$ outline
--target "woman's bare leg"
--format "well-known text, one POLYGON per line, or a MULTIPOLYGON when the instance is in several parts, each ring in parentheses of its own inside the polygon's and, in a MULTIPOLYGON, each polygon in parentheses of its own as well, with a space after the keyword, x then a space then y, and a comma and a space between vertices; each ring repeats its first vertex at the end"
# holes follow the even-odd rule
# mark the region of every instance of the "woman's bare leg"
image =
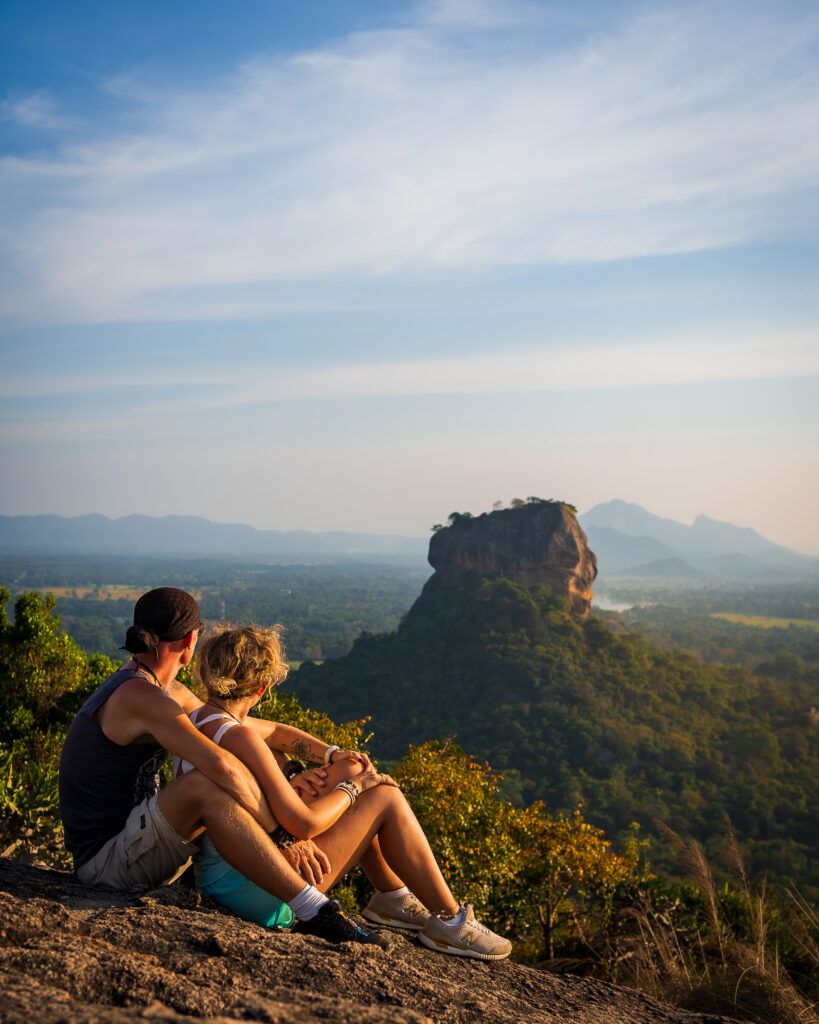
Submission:
MULTIPOLYGON (((405 883, 391 868, 385 859, 381 851, 377 836, 374 836, 369 846, 358 861, 374 888, 380 892, 389 892, 403 887, 405 883)), ((348 761, 341 761, 328 767, 327 787, 324 793, 330 792, 338 782, 356 777, 361 771, 361 765, 348 761)), ((305 803, 309 805, 319 797, 301 796, 305 803)))
POLYGON ((387 893, 401 888, 406 884, 392 869, 385 859, 380 847, 378 837, 374 836, 369 846, 358 861, 359 865, 364 871, 371 884, 378 892, 387 893))
POLYGON ((442 875, 422 829, 404 796, 396 786, 380 785, 361 795, 354 806, 326 832, 316 837, 313 841, 328 855, 332 869, 324 878, 319 888, 326 892, 352 867, 361 862, 377 837, 379 852, 399 883, 403 880, 429 911, 435 913, 455 913, 458 906, 442 875))

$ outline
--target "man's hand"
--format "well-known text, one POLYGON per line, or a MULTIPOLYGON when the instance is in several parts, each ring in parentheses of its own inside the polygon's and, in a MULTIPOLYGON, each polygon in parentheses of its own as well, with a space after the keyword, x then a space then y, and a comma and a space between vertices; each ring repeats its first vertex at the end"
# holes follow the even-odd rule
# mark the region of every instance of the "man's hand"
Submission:
POLYGON ((308 771, 302 772, 292 777, 290 781, 291 786, 304 801, 307 796, 315 798, 320 795, 327 785, 326 781, 328 772, 326 767, 319 767, 308 771))
POLYGON ((326 854, 310 839, 298 841, 281 850, 282 854, 300 876, 309 884, 316 886, 320 885, 325 875, 331 871, 331 864, 326 854))

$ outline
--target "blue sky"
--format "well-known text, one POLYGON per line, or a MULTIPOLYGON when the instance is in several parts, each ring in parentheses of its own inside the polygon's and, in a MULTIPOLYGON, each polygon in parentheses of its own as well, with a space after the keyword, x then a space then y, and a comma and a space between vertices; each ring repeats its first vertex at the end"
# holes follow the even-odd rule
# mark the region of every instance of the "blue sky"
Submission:
POLYGON ((485 510, 494 500, 534 494, 566 498, 582 508, 618 496, 687 522, 700 512, 756 528, 777 541, 819 554, 819 60, 819 13, 813 3, 564 3, 451 0, 303 3, 4 3, 0 36, 0 439, 1 512, 190 513, 278 528, 353 529, 419 534, 454 509, 485 510))

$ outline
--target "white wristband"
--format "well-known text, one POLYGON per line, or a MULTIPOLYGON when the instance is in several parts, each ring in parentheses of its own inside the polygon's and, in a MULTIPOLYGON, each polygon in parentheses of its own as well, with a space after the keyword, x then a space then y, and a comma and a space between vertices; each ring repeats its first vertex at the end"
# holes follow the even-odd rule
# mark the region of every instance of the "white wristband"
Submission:
POLYGON ((328 765, 332 764, 332 757, 334 753, 340 749, 340 747, 336 745, 332 745, 327 748, 324 757, 324 763, 328 765))

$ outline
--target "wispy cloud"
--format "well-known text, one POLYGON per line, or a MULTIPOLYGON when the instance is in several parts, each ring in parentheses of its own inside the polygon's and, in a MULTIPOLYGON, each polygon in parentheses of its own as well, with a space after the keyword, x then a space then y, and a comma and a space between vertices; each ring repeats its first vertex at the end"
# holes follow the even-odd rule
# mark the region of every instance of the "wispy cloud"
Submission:
MULTIPOLYGON (((549 393, 646 387, 673 384, 819 376, 819 338, 813 331, 731 337, 724 334, 656 337, 650 342, 590 343, 536 350, 512 350, 473 356, 374 361, 364 363, 308 368, 285 368, 268 363, 234 364, 214 372, 195 370, 184 374, 185 389, 180 389, 178 368, 157 366, 141 371, 135 368, 128 376, 129 393, 120 392, 121 378, 88 372, 56 377, 9 377, 0 388, 0 397, 32 401, 54 398, 88 398, 117 392, 117 403, 127 406, 130 401, 147 414, 195 409, 198 416, 210 409, 238 409, 252 405, 270 405, 299 400, 335 400, 442 395, 549 393)), ((44 435, 62 428, 40 422, 41 407, 34 405, 36 428, 44 435)), ((92 425, 83 402, 79 429, 92 425)), ((110 418, 107 406, 99 412, 103 420, 110 418)), ((7 429, 15 432, 19 424, 10 420, 7 429)))
POLYGON ((392 31, 362 33, 292 57, 256 57, 228 79, 194 90, 159 89, 123 76, 115 91, 129 100, 129 129, 111 124, 45 158, 18 153, 2 162, 0 177, 15 205, 2 243, 15 278, 0 296, 6 314, 17 320, 103 320, 256 314, 265 307, 264 287, 298 280, 462 274, 520 265, 621 259, 799 236, 815 226, 819 212, 819 70, 814 59, 819 18, 759 5, 714 3, 650 8, 617 28, 567 48, 514 32, 496 49, 466 47, 450 30, 459 19, 499 32, 524 16, 527 6, 449 0, 421 6, 414 22, 392 31))
POLYGON ((38 92, 0 102, 0 118, 6 119, 24 127, 38 129, 45 131, 61 131, 76 127, 76 122, 60 113, 53 99, 44 93, 38 92))
POLYGON ((544 7, 522 0, 427 0, 419 5, 418 11, 419 19, 430 24, 462 28, 490 29, 532 24, 542 21, 544 17, 544 7))
MULTIPOLYGON (((277 394, 282 398, 341 398, 443 394, 489 394, 576 391, 641 387, 677 383, 758 379, 819 374, 819 338, 814 334, 728 339, 723 336, 680 339, 655 339, 649 344, 587 345, 533 352, 510 352, 462 358, 375 363, 291 374, 277 382, 277 394)), ((242 401, 271 401, 270 387, 262 380, 240 397, 242 401)))

